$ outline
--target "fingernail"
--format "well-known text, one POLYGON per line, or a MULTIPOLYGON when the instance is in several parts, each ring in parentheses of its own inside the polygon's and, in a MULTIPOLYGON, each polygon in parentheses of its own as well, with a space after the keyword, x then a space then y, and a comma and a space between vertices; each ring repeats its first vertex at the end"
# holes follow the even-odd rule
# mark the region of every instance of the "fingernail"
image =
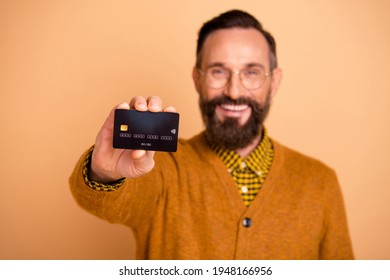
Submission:
POLYGON ((156 104, 151 104, 150 107, 150 109, 152 109, 156 111, 158 111, 160 109, 158 105, 156 104))
POLYGON ((148 107, 143 103, 138 103, 138 106, 136 106, 140 109, 145 109, 148 107))

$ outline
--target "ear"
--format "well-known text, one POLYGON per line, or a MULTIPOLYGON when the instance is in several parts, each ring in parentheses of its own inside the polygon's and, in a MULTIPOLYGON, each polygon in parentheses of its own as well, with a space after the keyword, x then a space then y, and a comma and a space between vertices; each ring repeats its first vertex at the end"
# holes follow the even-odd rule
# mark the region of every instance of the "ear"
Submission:
POLYGON ((192 75, 193 81, 196 89, 199 95, 200 91, 200 87, 199 74, 197 69, 195 65, 193 68, 192 75))
POLYGON ((276 94, 278 90, 283 77, 282 69, 278 68, 276 68, 272 71, 271 82, 271 98, 273 98, 276 94))

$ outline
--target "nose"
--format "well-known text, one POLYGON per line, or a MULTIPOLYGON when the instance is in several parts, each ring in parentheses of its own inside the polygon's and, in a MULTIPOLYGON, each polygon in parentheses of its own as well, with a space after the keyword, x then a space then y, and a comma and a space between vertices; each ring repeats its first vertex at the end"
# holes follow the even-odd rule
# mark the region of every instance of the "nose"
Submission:
POLYGON ((240 78, 239 71, 237 70, 231 72, 230 80, 228 82, 227 86, 225 90, 225 95, 229 97, 234 100, 239 98, 241 96, 242 92, 242 86, 240 78))

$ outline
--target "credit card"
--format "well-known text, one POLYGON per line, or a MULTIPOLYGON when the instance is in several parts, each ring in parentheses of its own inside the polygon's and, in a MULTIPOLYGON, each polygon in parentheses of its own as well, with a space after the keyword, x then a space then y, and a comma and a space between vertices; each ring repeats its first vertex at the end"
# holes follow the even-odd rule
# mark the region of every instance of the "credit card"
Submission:
POLYGON ((120 149, 147 150, 171 152, 176 152, 177 148, 179 123, 179 114, 170 112, 142 112, 134 110, 116 109, 114 119, 113 147, 120 149))

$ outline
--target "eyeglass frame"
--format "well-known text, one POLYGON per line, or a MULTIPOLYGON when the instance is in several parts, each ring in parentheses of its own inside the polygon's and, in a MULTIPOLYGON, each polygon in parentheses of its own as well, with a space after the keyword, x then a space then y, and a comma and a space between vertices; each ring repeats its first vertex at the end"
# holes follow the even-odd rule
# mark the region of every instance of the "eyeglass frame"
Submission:
MULTIPOLYGON (((214 89, 219 89, 223 88, 227 86, 231 80, 233 74, 238 74, 242 85, 244 87, 248 90, 256 90, 262 87, 266 78, 272 76, 272 71, 267 72, 263 72, 264 78, 264 79, 257 88, 249 88, 245 85, 242 77, 242 73, 244 70, 248 70, 248 68, 254 67, 258 65, 251 65, 244 68, 240 70, 232 70, 223 66, 219 65, 214 65, 209 67, 208 67, 206 71, 214 67, 218 67, 222 68, 228 72, 229 74, 228 78, 227 78, 225 83, 221 86, 219 87, 215 87, 208 85, 209 86, 214 89)), ((209 76, 210 78, 214 79, 211 74, 201 70, 202 69, 196 68, 199 74, 203 75, 204 76, 209 76)), ((261 66, 257 66, 259 67, 265 69, 261 66)))

